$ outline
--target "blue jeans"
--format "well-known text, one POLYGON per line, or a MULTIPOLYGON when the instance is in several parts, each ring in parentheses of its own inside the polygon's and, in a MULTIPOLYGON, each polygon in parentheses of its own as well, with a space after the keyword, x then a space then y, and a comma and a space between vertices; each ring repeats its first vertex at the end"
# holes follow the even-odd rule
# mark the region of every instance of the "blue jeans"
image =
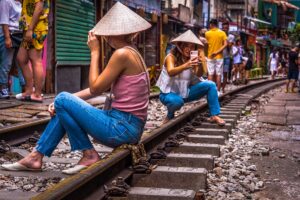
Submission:
POLYGON ((177 94, 175 93, 160 93, 159 97, 161 102, 166 106, 167 106, 168 112, 167 116, 169 120, 170 119, 174 118, 174 115, 175 111, 179 110, 186 102, 190 102, 195 100, 199 100, 203 96, 207 95, 207 100, 209 108, 210 114, 212 116, 214 116, 220 114, 220 107, 218 99, 217 89, 215 83, 211 81, 203 81, 189 87, 189 95, 187 98, 183 98, 177 94))
MULTIPOLYGON (((17 54, 18 49, 14 48, 8 49, 5 47, 5 40, 4 36, 0 36, 0 85, 6 86, 7 88, 8 80, 8 74, 11 68, 13 62, 17 63, 15 59, 16 59, 14 55, 16 52, 17 54)), ((19 66, 18 68, 18 75, 20 82, 21 85, 25 85, 25 81, 21 70, 19 66)))
POLYGON ((71 151, 93 149, 91 142, 88 137, 88 134, 103 144, 112 148, 117 147, 123 144, 135 144, 139 142, 144 128, 145 122, 134 115, 114 109, 107 111, 101 110, 94 107, 87 103, 83 100, 67 92, 62 92, 56 96, 54 103, 56 114, 50 121, 37 144, 36 150, 41 153, 47 156, 51 156, 52 153, 65 134, 67 133, 71 146, 71 151))

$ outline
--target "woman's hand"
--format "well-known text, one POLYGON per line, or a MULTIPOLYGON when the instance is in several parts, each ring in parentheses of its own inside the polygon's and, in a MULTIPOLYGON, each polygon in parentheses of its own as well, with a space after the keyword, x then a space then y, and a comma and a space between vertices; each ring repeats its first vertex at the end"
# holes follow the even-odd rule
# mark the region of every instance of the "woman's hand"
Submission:
POLYGON ((89 47, 92 53, 93 52, 99 52, 100 50, 100 44, 98 39, 97 36, 94 35, 94 33, 90 31, 88 34, 88 39, 87 44, 89 47))
POLYGON ((197 57, 195 57, 189 60, 187 65, 190 66, 187 68, 190 68, 194 66, 199 64, 199 58, 197 57))
POLYGON ((26 42, 31 42, 33 38, 33 31, 28 29, 25 34, 24 39, 26 42))
POLYGON ((48 112, 49 112, 51 117, 53 117, 55 114, 55 110, 54 103, 51 103, 48 107, 48 112))

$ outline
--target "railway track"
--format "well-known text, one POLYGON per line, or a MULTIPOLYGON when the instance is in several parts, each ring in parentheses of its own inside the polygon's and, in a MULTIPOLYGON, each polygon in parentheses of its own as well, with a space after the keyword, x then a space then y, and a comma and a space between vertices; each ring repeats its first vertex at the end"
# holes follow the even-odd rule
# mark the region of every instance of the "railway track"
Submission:
MULTIPOLYGON (((47 182, 53 187, 41 187, 37 189, 34 183, 32 188, 28 187, 14 193, 25 199, 31 198, 36 199, 102 199, 105 195, 103 185, 109 183, 117 177, 121 176, 128 183, 132 186, 129 192, 129 199, 158 199, 159 195, 173 195, 175 199, 194 199, 200 189, 205 189, 207 171, 212 169, 214 165, 213 160, 215 156, 219 156, 220 152, 219 148, 225 141, 227 137, 241 113, 252 99, 270 89, 283 84, 280 80, 274 81, 261 81, 232 91, 221 97, 222 107, 222 116, 227 122, 224 128, 220 128, 212 124, 203 121, 207 107, 205 104, 192 108, 165 125, 150 132, 146 132, 143 136, 142 142, 145 146, 147 152, 152 153, 157 151, 157 146, 165 146, 164 142, 170 142, 169 137, 181 133, 187 136, 185 140, 181 141, 180 147, 167 149, 166 159, 158 160, 158 167, 149 175, 134 174, 132 169, 130 169, 131 159, 129 150, 117 150, 111 153, 112 149, 106 149, 102 145, 96 146, 103 157, 101 161, 78 174, 69 177, 61 174, 59 164, 68 167, 77 162, 74 158, 75 154, 70 159, 70 152, 68 155, 57 152, 58 157, 54 159, 48 158, 45 163, 56 163, 57 169, 38 173, 20 172, 5 172, 1 170, 0 173, 14 178, 19 177, 30 176, 38 179, 42 177, 41 182, 47 182), (27 189, 34 192, 23 192, 27 189), (178 183, 178 179, 184 180, 178 183), (191 181, 195 179, 196 182, 191 181)), ((24 155, 34 147, 34 136, 30 142, 21 145, 11 149, 9 153, 24 155)), ((0 131, 0 139, 11 138, 10 141, 19 141, 14 143, 19 143, 25 138, 15 140, 17 137, 13 131, 20 132, 18 128, 10 127, 10 132, 0 131)), ((7 197, 6 199, 16 199, 11 193, 0 191, 0 198, 7 197)), ((24 132, 28 128, 28 137, 33 128, 28 125, 20 129, 24 132)), ((36 122, 36 126, 44 126, 48 119, 42 119, 45 121, 36 122)), ((68 144, 66 143, 58 148, 68 149, 68 144)), ((80 155, 77 155, 79 160, 80 155)))

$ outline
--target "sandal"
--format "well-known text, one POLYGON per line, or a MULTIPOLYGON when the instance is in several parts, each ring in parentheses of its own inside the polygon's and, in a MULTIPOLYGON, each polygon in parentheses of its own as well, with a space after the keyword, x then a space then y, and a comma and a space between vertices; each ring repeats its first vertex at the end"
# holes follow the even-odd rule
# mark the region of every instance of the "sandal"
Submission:
POLYGON ((217 116, 214 116, 207 119, 207 121, 211 123, 215 123, 220 126, 225 126, 226 122, 221 118, 217 116))

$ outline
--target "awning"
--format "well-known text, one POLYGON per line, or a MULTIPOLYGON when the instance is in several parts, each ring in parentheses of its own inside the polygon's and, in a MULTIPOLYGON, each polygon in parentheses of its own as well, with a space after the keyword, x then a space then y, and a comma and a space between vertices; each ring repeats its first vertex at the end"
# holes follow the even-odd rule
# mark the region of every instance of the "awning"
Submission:
POLYGON ((271 25, 271 23, 263 20, 258 19, 253 17, 247 16, 243 17, 251 21, 264 24, 269 25, 271 25))
POLYGON ((287 8, 298 10, 300 10, 300 8, 286 1, 274 0, 262 0, 265 2, 277 4, 278 6, 282 6, 285 11, 287 8))

